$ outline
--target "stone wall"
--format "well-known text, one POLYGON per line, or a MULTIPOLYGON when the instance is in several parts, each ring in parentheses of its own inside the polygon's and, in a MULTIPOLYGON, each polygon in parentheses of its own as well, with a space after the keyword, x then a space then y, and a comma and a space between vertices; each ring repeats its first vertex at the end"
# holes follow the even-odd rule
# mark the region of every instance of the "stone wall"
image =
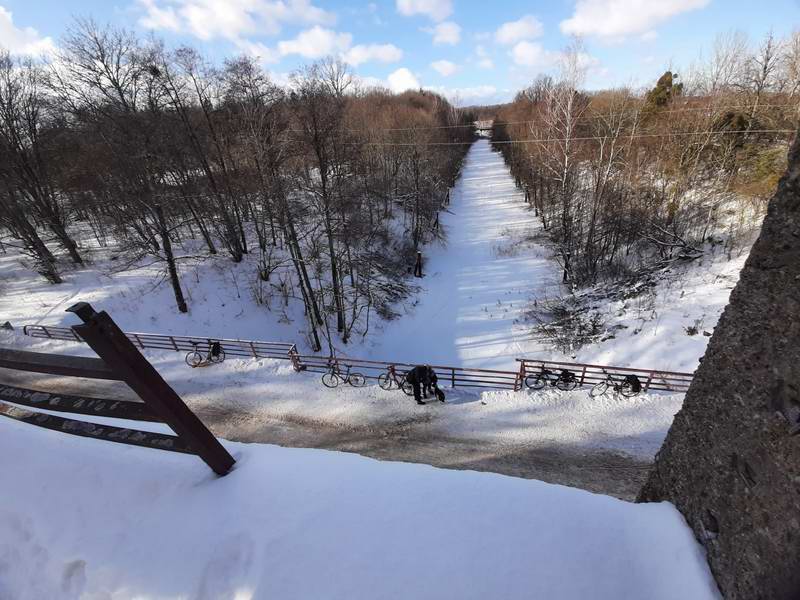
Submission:
POLYGON ((646 501, 668 500, 676 505, 706 548, 710 565, 722 593, 730 600, 758 599, 780 600, 800 598, 800 440, 798 420, 800 416, 800 134, 789 153, 789 168, 772 200, 761 233, 742 272, 741 277, 720 320, 682 408, 675 419, 639 500, 646 501))

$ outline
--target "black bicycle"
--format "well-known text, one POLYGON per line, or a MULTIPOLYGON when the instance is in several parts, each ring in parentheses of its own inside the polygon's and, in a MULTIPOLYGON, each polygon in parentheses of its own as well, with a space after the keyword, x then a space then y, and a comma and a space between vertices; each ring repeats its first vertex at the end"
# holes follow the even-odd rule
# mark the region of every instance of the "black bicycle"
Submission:
POLYGON ((357 372, 353 372, 348 364, 343 370, 336 362, 329 366, 329 371, 323 374, 321 378, 323 385, 330 388, 336 388, 341 383, 345 383, 355 387, 362 387, 366 385, 366 377, 362 374, 357 372))
POLYGON ((185 358, 187 365, 193 368, 220 363, 225 360, 225 353, 220 343, 217 341, 208 340, 208 347, 205 356, 198 349, 200 342, 190 341, 193 347, 192 351, 188 352, 185 358))
POLYGON ((395 387, 402 390, 407 396, 413 396, 413 385, 405 379, 405 373, 397 371, 394 365, 389 365, 386 372, 378 376, 378 383, 381 388, 388 391, 394 389, 395 387))
POLYGON ((603 373, 606 375, 606 379, 599 382, 593 386, 589 393, 591 397, 598 397, 606 394, 610 388, 614 392, 626 397, 631 397, 635 396, 641 392, 641 384, 638 378, 634 375, 630 375, 623 377, 614 377, 603 369, 603 373))
POLYGON ((529 389, 540 390, 549 385, 563 391, 569 391, 575 389, 579 383, 577 378, 574 373, 564 368, 559 372, 552 371, 542 366, 539 372, 527 375, 524 382, 529 389))

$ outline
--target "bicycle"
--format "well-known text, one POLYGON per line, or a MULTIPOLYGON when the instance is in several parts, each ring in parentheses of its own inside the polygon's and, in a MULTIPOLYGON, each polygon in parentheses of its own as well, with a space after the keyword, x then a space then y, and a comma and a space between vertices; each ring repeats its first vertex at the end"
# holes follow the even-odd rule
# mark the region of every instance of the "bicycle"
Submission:
POLYGON ((208 340, 208 350, 205 356, 198 350, 199 342, 192 341, 190 342, 194 349, 186 354, 185 360, 188 366, 194 368, 211 364, 217 364, 225 361, 225 353, 220 343, 217 341, 208 340))
POLYGON ((340 368, 338 364, 334 362, 330 367, 329 371, 322 375, 321 380, 326 387, 335 388, 341 383, 346 383, 354 387, 363 387, 367 383, 366 378, 363 374, 356 372, 352 372, 352 368, 349 364, 344 371, 340 368))
POLYGON ((413 385, 405 380, 405 373, 398 373, 394 365, 389 365, 386 372, 378 376, 378 383, 381 388, 388 391, 396 387, 404 392, 407 396, 413 396, 413 385))
POLYGON ((609 387, 613 388, 614 393, 618 393, 624 397, 631 397, 635 396, 641 392, 641 385, 638 379, 635 375, 626 376, 620 379, 613 376, 603 369, 603 373, 606 375, 606 379, 595 384, 592 388, 589 393, 592 398, 604 395, 608 392, 609 387))
POLYGON ((538 390, 545 388, 548 384, 552 387, 556 387, 562 391, 567 391, 574 390, 578 385, 578 381, 574 373, 566 369, 562 369, 559 374, 542 366, 539 372, 530 374, 525 378, 524 383, 529 389, 538 390))

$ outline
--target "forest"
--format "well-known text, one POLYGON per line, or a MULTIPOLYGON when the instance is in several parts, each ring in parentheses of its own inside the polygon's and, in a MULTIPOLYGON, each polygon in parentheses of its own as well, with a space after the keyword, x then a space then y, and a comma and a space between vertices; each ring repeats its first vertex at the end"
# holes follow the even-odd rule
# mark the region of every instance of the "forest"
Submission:
POLYGON ((800 114, 800 31, 782 40, 770 34, 755 45, 739 32, 718 36, 709 55, 679 73, 668 69, 650 90, 616 89, 589 92, 583 88, 587 66, 581 43, 575 43, 564 53, 557 76, 541 76, 497 111, 493 139, 496 148, 502 152, 526 198, 543 223, 566 284, 579 287, 606 281, 618 281, 701 256, 708 245, 719 244, 730 254, 761 224, 767 202, 785 168, 787 148, 800 114))
POLYGON ((365 88, 340 59, 323 59, 294 73, 288 85, 276 85, 254 58, 238 57, 214 66, 191 47, 168 49, 156 38, 141 39, 128 30, 100 26, 89 20, 76 22, 49 61, 37 61, 0 54, 0 253, 12 248, 26 255, 32 268, 54 285, 60 283, 65 269, 78 268, 88 260, 76 231, 100 248, 115 246, 125 251, 116 258, 115 272, 143 264, 161 264, 181 313, 189 309, 181 282, 181 262, 223 254, 235 263, 256 254, 253 292, 258 303, 269 303, 274 296, 303 302, 311 348, 318 350, 335 339, 345 343, 355 334, 367 335, 372 315, 393 319, 396 304, 414 289, 410 275, 418 249, 439 235, 438 218, 474 134, 473 118, 437 94, 421 90, 395 94, 380 88, 365 88))

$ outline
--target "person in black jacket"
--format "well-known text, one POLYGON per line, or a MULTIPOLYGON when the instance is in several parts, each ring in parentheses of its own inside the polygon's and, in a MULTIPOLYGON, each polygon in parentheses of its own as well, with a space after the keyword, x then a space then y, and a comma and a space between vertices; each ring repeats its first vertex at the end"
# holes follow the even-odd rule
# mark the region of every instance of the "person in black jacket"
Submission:
POLYGON ((415 399, 418 404, 425 404, 421 398, 427 399, 429 393, 436 393, 437 398, 443 401, 443 393, 440 393, 437 386, 438 378, 436 374, 429 365, 419 365, 410 370, 406 376, 406 381, 412 384, 415 399))

